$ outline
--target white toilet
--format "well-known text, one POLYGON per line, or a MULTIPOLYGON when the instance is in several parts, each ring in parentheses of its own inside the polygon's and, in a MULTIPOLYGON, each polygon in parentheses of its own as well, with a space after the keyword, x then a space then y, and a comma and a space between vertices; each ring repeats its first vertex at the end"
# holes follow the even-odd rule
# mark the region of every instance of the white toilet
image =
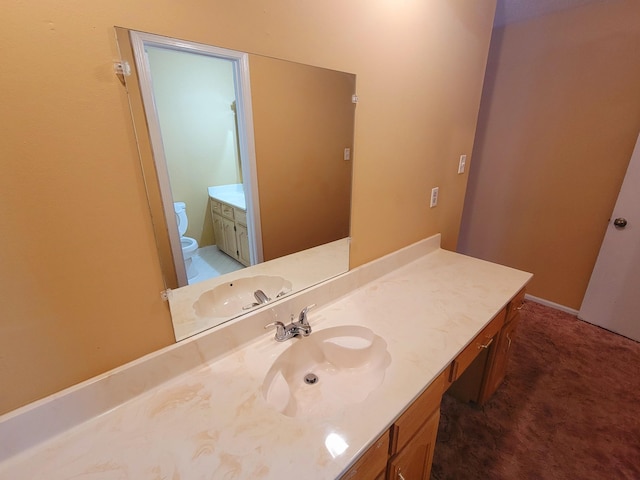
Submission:
POLYGON ((186 212, 186 204, 183 202, 174 202, 174 207, 178 229, 180 236, 181 245, 188 279, 193 279, 198 273, 196 268, 191 259, 198 249, 198 242, 193 238, 184 236, 188 226, 188 220, 186 212))

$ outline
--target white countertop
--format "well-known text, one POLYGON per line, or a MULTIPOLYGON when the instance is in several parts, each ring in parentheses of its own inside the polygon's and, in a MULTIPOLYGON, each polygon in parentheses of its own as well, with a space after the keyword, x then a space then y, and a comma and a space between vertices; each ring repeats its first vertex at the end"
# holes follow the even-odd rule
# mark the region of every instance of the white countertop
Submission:
POLYGON ((246 203, 243 184, 231 184, 227 185, 213 186, 208 187, 208 194, 210 198, 221 201, 239 209, 246 211, 246 203))
MULTIPOLYGON (((324 479, 338 477, 376 437, 380 435, 532 277, 527 273, 439 249, 439 235, 293 296, 270 309, 246 316, 177 344, 117 372, 129 378, 117 388, 134 390, 133 383, 149 376, 131 372, 154 361, 160 370, 185 361, 187 355, 197 355, 200 359, 193 367, 141 392, 125 402, 87 420, 77 420, 75 426, 25 450, 15 452, 0 464, 0 479, 122 479, 287 478, 324 479), (383 383, 361 403, 349 405, 334 415, 293 419, 279 413, 264 401, 261 391, 262 380, 275 358, 293 342, 304 342, 305 338, 279 343, 261 327, 274 319, 281 319, 309 302, 319 304, 308 316, 314 331, 337 325, 365 325, 386 340, 391 358, 383 383), (339 435, 349 447, 334 459, 324 442, 330 434, 339 435)), ((24 430, 32 427, 39 409, 42 419, 54 412, 71 415, 81 400, 65 401, 62 394, 21 412, 0 418, 0 437, 8 434, 10 427, 24 430)), ((96 383, 77 388, 70 395, 86 395, 86 389, 101 388, 112 393, 118 379, 105 375, 96 383)))

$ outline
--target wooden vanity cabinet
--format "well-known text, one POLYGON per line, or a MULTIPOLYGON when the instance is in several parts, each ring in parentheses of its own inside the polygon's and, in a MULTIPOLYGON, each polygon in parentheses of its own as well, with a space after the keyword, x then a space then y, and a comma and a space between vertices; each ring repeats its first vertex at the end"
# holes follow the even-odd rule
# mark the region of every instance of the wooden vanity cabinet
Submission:
POLYGON ((436 441, 440 412, 438 408, 420 428, 416 434, 411 440, 401 451, 391 458, 386 478, 390 480, 428 480, 430 477, 431 468, 436 441))
POLYGON ((491 397, 504 379, 507 363, 510 356, 513 339, 525 293, 524 288, 513 298, 454 360, 400 416, 389 429, 358 460, 341 478, 352 480, 422 480, 429 479, 437 435, 442 395, 446 392, 465 402, 472 401, 482 404, 491 397))
POLYGON ((250 266, 250 260, 246 211, 211 198, 210 203, 215 241, 219 249, 246 266, 250 266))
POLYGON ((518 321, 517 316, 506 324, 501 331, 494 352, 494 357, 489 364, 490 368, 487 370, 485 379, 476 402, 482 404, 489 400, 504 380, 508 360, 510 356, 512 343, 518 321))
POLYGON ((237 247, 238 261, 246 266, 250 266, 250 260, 249 245, 247 221, 246 211, 235 208, 234 210, 236 233, 237 247))
POLYGON ((449 369, 445 369, 427 388, 402 414, 394 423, 358 460, 341 478, 341 480, 381 480, 385 479, 402 480, 420 480, 429 478, 437 434, 439 417, 439 408, 442 395, 448 384, 449 369))
POLYGON ((506 318, 506 310, 501 310, 493 319, 473 340, 452 362, 449 379, 450 382, 454 382, 462 378, 464 375, 469 373, 469 368, 476 360, 480 353, 491 352, 506 318))
POLYGON ((374 443, 341 478, 341 480, 383 480, 385 476, 389 452, 390 438, 390 431, 388 430, 381 436, 374 443))
POLYGON ((429 479, 435 446, 440 414, 440 405, 442 396, 449 383, 449 369, 445 369, 413 403, 404 412, 391 427, 391 443, 389 464, 386 478, 390 480, 416 480, 429 479))
POLYGON ((452 385, 447 392, 459 400, 465 402, 472 401, 481 405, 488 401, 504 380, 507 364, 510 357, 512 344, 521 308, 524 300, 525 291, 523 288, 481 333, 454 361, 452 365, 452 385), (454 375, 454 371, 463 373, 454 375))
POLYGON ((523 289, 510 301, 506 308, 506 319, 497 339, 497 341, 485 369, 482 384, 477 397, 475 401, 481 405, 488 401, 502 383, 505 377, 507 365, 512 351, 513 340, 515 335, 515 331, 520 317, 519 313, 523 306, 525 290, 523 289))

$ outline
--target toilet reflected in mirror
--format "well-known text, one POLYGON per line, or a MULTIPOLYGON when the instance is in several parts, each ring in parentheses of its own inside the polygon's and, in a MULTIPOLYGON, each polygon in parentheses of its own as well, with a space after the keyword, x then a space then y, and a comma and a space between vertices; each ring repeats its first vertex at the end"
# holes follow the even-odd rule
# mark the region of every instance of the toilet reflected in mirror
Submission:
POLYGON ((185 235, 188 228, 188 222, 187 207, 185 202, 174 202, 174 207, 184 262, 186 272, 189 284, 196 283, 244 268, 242 264, 229 257, 219 250, 217 246, 213 245, 204 246, 200 248, 196 239, 186 236, 185 235))
POLYGON ((176 216, 176 221, 180 238, 180 242, 188 280, 190 281, 197 276, 198 272, 196 267, 193 263, 192 258, 198 249, 198 242, 193 238, 185 236, 188 226, 188 219, 186 211, 186 204, 183 202, 174 202, 174 208, 176 216))

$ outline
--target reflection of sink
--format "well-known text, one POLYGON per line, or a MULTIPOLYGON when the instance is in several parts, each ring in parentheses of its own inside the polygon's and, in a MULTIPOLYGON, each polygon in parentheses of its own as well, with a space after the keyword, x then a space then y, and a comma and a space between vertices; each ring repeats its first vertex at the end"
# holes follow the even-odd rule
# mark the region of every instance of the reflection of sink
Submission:
POLYGON ((292 288, 292 283, 278 276, 257 275, 259 276, 246 277, 227 282, 203 293, 193 305, 196 315, 200 317, 226 317, 242 313, 248 309, 257 306, 254 294, 257 290, 262 290, 271 300, 275 300, 290 292, 292 288))
POLYGON ((385 341, 366 327, 356 326, 340 326, 313 332, 309 337, 293 340, 291 345, 277 358, 265 377, 262 392, 267 402, 285 415, 294 417, 329 415, 349 404, 362 402, 375 389, 381 384, 391 359, 385 341))

